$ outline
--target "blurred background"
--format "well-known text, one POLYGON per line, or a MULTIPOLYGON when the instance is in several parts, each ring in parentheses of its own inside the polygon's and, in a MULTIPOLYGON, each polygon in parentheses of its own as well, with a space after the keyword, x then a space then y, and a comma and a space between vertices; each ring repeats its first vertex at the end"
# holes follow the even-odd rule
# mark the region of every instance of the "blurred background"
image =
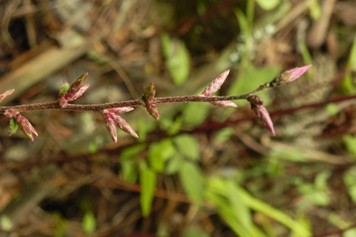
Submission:
POLYGON ((229 68, 231 72, 219 95, 234 95, 246 93, 271 80, 281 71, 312 63, 312 69, 300 79, 288 85, 259 93, 274 122, 277 136, 273 137, 254 115, 246 101, 237 101, 238 109, 215 107, 208 103, 158 105, 161 120, 155 121, 141 107, 122 116, 139 134, 138 140, 118 130, 119 143, 113 143, 106 129, 102 115, 97 112, 40 111, 23 113, 35 127, 40 136, 32 143, 20 132, 8 137, 8 118, 0 116, 0 236, 57 236, 189 237, 342 236, 349 237, 356 236, 356 170, 356 6, 356 0, 246 0, 6 0, 0 2, 0 93, 12 88, 17 91, 1 105, 12 105, 56 101, 62 81, 72 82, 83 73, 89 72, 90 89, 74 103, 102 103, 138 99, 150 82, 155 83, 158 97, 199 94, 217 75, 229 68))

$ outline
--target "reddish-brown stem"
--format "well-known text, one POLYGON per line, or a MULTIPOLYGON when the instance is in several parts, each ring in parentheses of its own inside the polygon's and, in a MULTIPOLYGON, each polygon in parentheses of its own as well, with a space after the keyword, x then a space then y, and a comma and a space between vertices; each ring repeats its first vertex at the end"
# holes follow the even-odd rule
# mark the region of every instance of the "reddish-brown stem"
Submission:
MULTIPOLYGON (((101 111, 105 109, 123 107, 134 107, 141 106, 142 102, 138 99, 136 100, 131 100, 127 101, 117 102, 98 104, 68 104, 65 108, 61 108, 58 102, 59 101, 49 102, 28 104, 24 105, 8 106, 0 106, 0 113, 4 113, 7 109, 13 109, 19 112, 34 111, 47 110, 56 109, 60 109, 68 111, 101 111)), ((153 104, 172 103, 200 102, 222 101, 235 100, 245 99, 254 93, 268 88, 269 86, 266 84, 253 91, 249 93, 240 95, 224 96, 202 96, 198 95, 192 96, 186 96, 164 97, 157 97, 150 100, 153 104)))

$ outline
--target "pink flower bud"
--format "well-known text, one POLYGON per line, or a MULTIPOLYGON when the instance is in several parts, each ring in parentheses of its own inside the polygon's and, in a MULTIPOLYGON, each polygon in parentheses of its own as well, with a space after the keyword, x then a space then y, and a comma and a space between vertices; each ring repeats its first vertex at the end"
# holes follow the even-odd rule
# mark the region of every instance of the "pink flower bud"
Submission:
POLYGON ((272 136, 276 136, 274 128, 273 123, 267 110, 263 105, 257 105, 251 104, 251 108, 254 112, 260 119, 264 124, 272 135, 272 136))
POLYGON ((134 108, 132 107, 117 107, 119 108, 114 108, 106 109, 105 111, 109 113, 120 114, 121 114, 134 110, 134 108))
POLYGON ((255 95, 252 95, 247 98, 247 99, 251 104, 258 105, 263 105, 263 101, 262 100, 259 96, 255 95))
POLYGON ((227 107, 237 108, 238 106, 234 103, 231 101, 214 101, 210 102, 210 103, 216 106, 220 106, 227 107))
POLYGON ((229 74, 230 70, 225 70, 224 72, 220 74, 217 78, 213 80, 211 84, 203 90, 203 92, 199 95, 206 96, 210 96, 218 90, 219 90, 222 85, 225 81, 227 77, 229 74))
POLYGON ((151 82, 146 88, 145 91, 144 95, 146 99, 146 100, 153 99, 155 97, 156 91, 154 83, 151 82))
POLYGON ((117 130, 114 120, 111 118, 110 114, 105 114, 104 112, 105 124, 108 130, 110 135, 114 141, 116 144, 117 142, 117 130))
POLYGON ((12 94, 15 90, 13 89, 9 90, 8 90, 0 94, 0 102, 1 102, 12 94))
MULTIPOLYGON (((25 135, 33 141, 34 141, 34 135, 37 136, 38 136, 38 134, 35 129, 31 124, 28 119, 27 119, 23 116, 17 111, 13 109, 9 109, 4 112, 4 115, 9 118, 13 118, 17 121, 16 122, 25 135)), ((10 136, 12 133, 12 126, 10 122, 10 136)))
POLYGON ((274 80, 270 82, 271 87, 275 87, 280 86, 284 84, 289 83, 294 81, 301 76, 307 71, 310 69, 311 65, 307 65, 305 66, 299 67, 288 70, 278 75, 274 80))
POLYGON ((116 144, 117 142, 117 131, 116 127, 117 125, 120 129, 136 138, 138 138, 137 134, 123 118, 118 115, 119 114, 127 112, 133 110, 133 108, 131 107, 121 107, 123 108, 118 108, 106 109, 102 112, 104 117, 105 123, 110 135, 116 144))
POLYGON ((89 84, 85 85, 83 85, 83 84, 88 76, 88 73, 86 73, 82 75, 74 82, 73 82, 67 91, 65 91, 66 89, 61 88, 59 98, 59 104, 61 108, 65 108, 67 106, 68 102, 75 100, 82 96, 87 89, 88 89, 90 85, 89 84))
POLYGON ((154 119, 159 120, 159 116, 160 118, 157 106, 155 104, 148 102, 146 102, 146 108, 148 112, 154 119))
POLYGON ((115 115, 113 118, 113 119, 115 123, 120 129, 136 138, 138 138, 138 135, 137 134, 123 118, 118 115, 115 115))

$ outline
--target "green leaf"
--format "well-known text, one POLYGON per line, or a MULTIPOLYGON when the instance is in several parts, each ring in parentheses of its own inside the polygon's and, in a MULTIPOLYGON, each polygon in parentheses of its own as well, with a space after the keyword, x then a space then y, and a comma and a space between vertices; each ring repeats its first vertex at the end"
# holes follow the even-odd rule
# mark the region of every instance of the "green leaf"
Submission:
POLYGON ((343 94, 349 95, 353 94, 356 90, 356 89, 353 82, 352 76, 349 74, 347 74, 344 78, 341 86, 341 90, 343 94))
POLYGON ((319 190, 326 190, 327 188, 327 181, 330 177, 331 176, 331 172, 327 170, 321 172, 316 175, 314 183, 315 183, 315 188, 319 190))
POLYGON ((181 85, 185 82, 189 75, 189 71, 190 67, 189 62, 189 53, 186 48, 185 44, 177 39, 172 39, 165 33, 161 35, 161 39, 163 48, 163 52, 166 58, 166 64, 169 70, 173 80, 176 85, 181 85))
POLYGON ((308 229, 287 215, 271 206, 253 197, 244 190, 241 188, 240 190, 240 194, 245 202, 247 206, 254 210, 262 213, 268 216, 281 223, 287 227, 289 228, 300 236, 311 236, 311 234, 308 229))
POLYGON ((262 9, 267 10, 265 11, 271 10, 278 6, 280 4, 280 0, 257 0, 255 1, 259 4, 262 9))
POLYGON ((230 179, 226 181, 227 196, 230 203, 230 206, 235 213, 235 214, 238 218, 240 223, 245 227, 243 228, 250 229, 252 226, 252 221, 251 214, 249 209, 244 202, 243 198, 240 194, 240 190, 237 188, 237 184, 231 179, 230 179))
POLYGON ((65 93, 69 90, 70 85, 66 82, 63 82, 62 86, 60 88, 59 95, 61 95, 65 93))
POLYGON ((318 1, 313 1, 313 2, 310 7, 310 14, 312 18, 316 20, 319 19, 320 19, 321 15, 322 15, 322 11, 320 5, 318 1))
POLYGON ((356 228, 352 228, 347 230, 346 230, 342 236, 345 237, 355 237, 356 235, 356 228))
POLYGON ((169 175, 171 175, 177 173, 181 168, 184 162, 184 158, 178 153, 177 153, 169 160, 165 168, 165 173, 169 175))
POLYGON ((234 133, 234 129, 230 127, 225 128, 221 129, 217 132, 217 134, 214 139, 214 142, 219 144, 222 143, 223 143, 229 140, 230 138, 234 133))
POLYGON ((182 165, 182 166, 179 172, 179 177, 182 184, 183 188, 189 197, 194 201, 198 202, 202 201, 203 197, 204 185, 204 178, 202 173, 198 165, 194 163, 187 161, 185 161, 182 165))
POLYGON ((325 108, 326 112, 330 115, 336 115, 339 111, 339 107, 334 103, 330 103, 326 105, 325 108))
POLYGON ((355 204, 356 202, 356 167, 354 166, 353 166, 344 173, 343 180, 347 188, 347 190, 351 199, 355 204))
POLYGON ((348 63, 348 68, 354 71, 356 71, 356 38, 355 36, 354 40, 350 53, 348 63))
POLYGON ((200 148, 198 143, 195 138, 191 135, 185 134, 181 135, 180 135, 174 138, 174 143, 176 144, 178 152, 184 156, 192 160, 198 160, 200 156, 199 157, 200 152, 200 148))
MULTIPOLYGON (((349 72, 345 77, 343 80, 343 83, 341 88, 344 94, 353 94, 356 90, 355 86, 354 85, 352 77, 351 72, 349 72)), ((356 69, 356 38, 355 36, 353 44, 351 48, 350 53, 348 60, 347 67, 346 71, 354 71, 355 73, 356 69)))
POLYGON ((183 237, 207 237, 211 236, 207 233, 199 229, 190 227, 191 228, 186 229, 184 232, 183 237))
POLYGON ((96 220, 94 214, 91 212, 86 212, 83 218, 82 223, 83 230, 87 233, 93 233, 95 231, 96 227, 96 220))
POLYGON ((10 132, 9 130, 10 135, 15 134, 17 131, 19 127, 19 126, 15 119, 14 118, 10 118, 10 127, 9 125, 10 132))
POLYGON ((243 200, 243 196, 240 195, 240 190, 236 189, 237 185, 235 185, 233 180, 228 180, 220 178, 210 178, 208 180, 206 192, 206 197, 208 201, 217 206, 218 213, 221 217, 238 236, 260 237, 264 237, 266 236, 252 221, 249 213, 249 209, 246 204, 243 200))
POLYGON ((182 112, 183 114, 183 120, 186 125, 193 127, 197 125, 199 125, 204 122, 210 110, 211 106, 209 103, 190 103, 188 104, 187 104, 182 112))
POLYGON ((356 156, 356 137, 354 136, 349 135, 345 135, 343 138, 343 142, 345 143, 346 149, 351 155, 356 156))
POLYGON ((121 170, 123 178, 126 182, 130 183, 134 183, 137 181, 138 175, 136 167, 135 162, 131 160, 125 159, 120 162, 121 166, 121 170))
POLYGON ((131 146, 127 148, 126 148, 121 152, 120 156, 120 160, 125 159, 131 159, 138 155, 138 154, 146 149, 146 145, 144 144, 141 144, 137 145, 131 146))
POLYGON ((165 139, 158 143, 152 143, 149 147, 149 153, 148 158, 151 166, 154 171, 161 172, 163 171, 165 161, 172 157, 176 154, 176 150, 173 144, 171 139, 165 139))
POLYGON ((156 178, 156 173, 149 169, 142 166, 142 169, 140 173, 140 182, 141 188, 140 203, 143 216, 146 217, 149 215, 152 204, 153 199, 157 181, 156 178))

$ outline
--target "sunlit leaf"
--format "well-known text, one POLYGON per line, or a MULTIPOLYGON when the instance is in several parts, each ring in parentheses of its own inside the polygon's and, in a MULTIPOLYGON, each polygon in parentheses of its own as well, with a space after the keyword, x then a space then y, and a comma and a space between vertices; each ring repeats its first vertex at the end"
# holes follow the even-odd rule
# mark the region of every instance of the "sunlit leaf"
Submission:
POLYGON ((260 6, 262 8, 265 10, 271 10, 278 6, 279 3, 280 5, 280 0, 256 0, 256 1, 260 6))
POLYGON ((165 168, 165 173, 169 175, 177 173, 181 168, 184 162, 184 158, 178 153, 177 153, 169 160, 165 168))
POLYGON ((83 218, 82 223, 83 230, 87 233, 93 233, 95 231, 96 227, 96 220, 94 214, 91 212, 86 212, 83 218))
POLYGON ((310 14, 312 18, 317 20, 318 18, 319 20, 322 14, 322 11, 320 5, 318 1, 313 1, 310 7, 310 14))
POLYGON ((240 196, 240 191, 237 187, 237 185, 235 181, 231 179, 226 182, 227 194, 231 207, 235 213, 241 223, 246 229, 250 229, 252 226, 252 221, 251 214, 249 209, 246 205, 241 195, 240 196))
POLYGON ((176 154, 176 150, 173 144, 171 139, 165 139, 160 142, 156 143, 152 143, 149 147, 149 154, 148 158, 151 166, 154 170, 158 172, 162 172, 164 168, 164 165, 165 161, 172 157, 176 154))
POLYGON ((200 124, 204 122, 212 106, 208 103, 190 103, 184 108, 183 115, 183 120, 185 124, 192 127, 200 124))
POLYGON ((195 138, 191 135, 185 134, 181 135, 180 135, 174 138, 174 142, 176 145, 179 153, 188 158, 192 160, 196 160, 199 159, 200 148, 198 143, 195 138))
POLYGON ((137 181, 138 175, 135 163, 131 160, 127 159, 125 159, 120 162, 122 175, 124 180, 129 183, 134 183, 137 181))
POLYGON ((179 177, 185 191, 190 198, 194 201, 200 202, 203 198, 204 182, 204 178, 202 172, 197 164, 187 161, 185 161, 182 165, 182 166, 179 172, 179 177))
POLYGON ((253 197, 244 190, 240 188, 240 193, 247 206, 254 210, 262 213, 268 216, 281 223, 292 230, 297 233, 301 236, 310 236, 311 234, 308 229, 303 226, 296 221, 294 220, 283 212, 253 197))
POLYGON ((183 234, 183 237, 209 237, 210 235, 206 232, 205 232, 202 230, 195 228, 189 227, 191 228, 186 229, 183 234))
POLYGON ((141 188, 140 203, 143 216, 146 217, 149 215, 151 208, 157 181, 155 172, 147 168, 142 168, 141 172, 140 173, 140 182, 141 188))
POLYGON ((356 156, 356 137, 354 136, 349 135, 345 135, 343 138, 344 143, 346 147, 346 150, 351 154, 354 156, 356 156))
POLYGON ((190 64, 189 61, 189 53, 184 43, 177 39, 172 39, 165 33, 161 35, 161 39, 163 48, 163 52, 166 58, 166 63, 172 77, 172 78, 176 85, 180 85, 185 82, 189 75, 190 64))
POLYGON ((217 143, 222 143, 228 141, 230 138, 234 133, 234 129, 230 127, 225 128, 221 129, 217 132, 217 133, 214 139, 214 142, 217 143))
POLYGON ((346 171, 345 172, 343 178, 343 180, 347 188, 347 190, 351 199, 355 204, 356 202, 356 166, 352 167, 346 171))

